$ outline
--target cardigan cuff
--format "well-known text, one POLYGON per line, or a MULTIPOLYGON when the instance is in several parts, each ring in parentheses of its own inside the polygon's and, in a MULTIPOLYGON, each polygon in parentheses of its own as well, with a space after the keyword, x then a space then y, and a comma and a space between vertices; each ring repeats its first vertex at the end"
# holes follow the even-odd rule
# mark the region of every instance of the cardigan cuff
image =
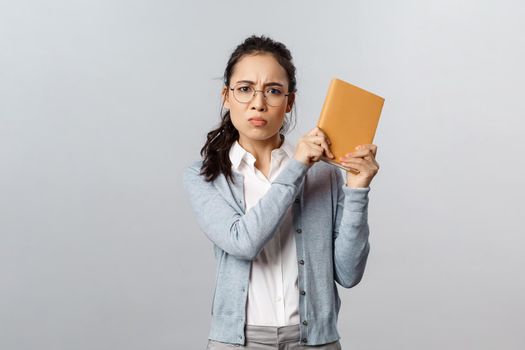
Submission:
POLYGON ((289 184, 299 187, 302 181, 304 176, 308 170, 309 166, 299 161, 294 158, 290 158, 288 163, 274 181, 274 183, 289 184))
POLYGON ((349 211, 359 212, 363 212, 367 210, 368 202, 369 201, 368 194, 370 190, 370 187, 362 188, 351 188, 343 184, 342 188, 345 195, 345 208, 348 204, 349 211))

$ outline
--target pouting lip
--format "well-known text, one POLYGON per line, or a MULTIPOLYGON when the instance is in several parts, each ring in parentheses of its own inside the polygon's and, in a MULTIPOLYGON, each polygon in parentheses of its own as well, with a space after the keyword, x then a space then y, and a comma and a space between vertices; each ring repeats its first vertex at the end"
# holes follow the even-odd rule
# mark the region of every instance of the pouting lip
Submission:
POLYGON ((251 120, 258 121, 263 121, 267 122, 268 121, 261 117, 252 117, 247 120, 249 121, 253 121, 251 120))

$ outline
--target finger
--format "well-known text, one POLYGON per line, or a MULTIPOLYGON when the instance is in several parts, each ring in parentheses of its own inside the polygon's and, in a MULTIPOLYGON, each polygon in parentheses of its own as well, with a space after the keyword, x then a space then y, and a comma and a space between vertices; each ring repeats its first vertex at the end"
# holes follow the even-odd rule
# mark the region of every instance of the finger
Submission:
POLYGON ((348 169, 352 172, 356 174, 360 173, 362 170, 362 166, 358 164, 354 164, 349 162, 341 162, 340 164, 344 167, 348 169))
POLYGON ((361 144, 356 147, 356 150, 366 149, 370 149, 375 157, 377 154, 377 146, 374 144, 361 144))
POLYGON ((327 141, 328 144, 331 145, 331 142, 329 138, 324 131, 317 126, 311 130, 307 135, 312 136, 320 136, 324 137, 327 141))
POLYGON ((323 140, 325 140, 323 136, 319 135, 307 135, 305 139, 309 141, 317 144, 320 145, 323 140))
POLYGON ((317 136, 318 140, 320 143, 319 145, 324 149, 327 156, 331 158, 333 158, 335 157, 331 151, 329 141, 323 136, 317 136))
POLYGON ((371 163, 369 160, 366 160, 362 158, 345 158, 347 159, 342 159, 341 163, 355 164, 364 166, 371 163))
POLYGON ((313 155, 319 155, 319 156, 323 154, 324 150, 325 149, 321 146, 314 143, 311 143, 307 145, 310 147, 310 151, 312 154, 313 155))
POLYGON ((375 173, 379 170, 379 166, 376 161, 371 161, 361 158, 351 158, 347 160, 342 162, 341 162, 344 166, 345 164, 354 168, 356 168, 360 171, 368 173, 375 173))
POLYGON ((307 133, 307 135, 312 136, 318 135, 320 131, 321 132, 322 132, 319 127, 315 126, 317 127, 315 127, 307 133))
POLYGON ((320 146, 316 144, 312 143, 308 144, 308 145, 310 149, 309 156, 312 160, 313 161, 318 161, 321 157, 323 153, 324 149, 320 146))
POLYGON ((326 155, 330 158, 335 158, 334 154, 331 152, 330 147, 326 141, 324 139, 322 143, 321 147, 322 146, 324 150, 326 155))
POLYGON ((375 156, 373 152, 373 151, 370 150, 370 153, 362 158, 372 161, 373 161, 376 159, 374 158, 375 156))
POLYGON ((361 163, 354 161, 344 161, 346 162, 341 162, 342 165, 349 168, 356 170, 359 172, 365 172, 368 170, 367 166, 361 163))
POLYGON ((328 157, 333 158, 335 157, 331 151, 330 148, 329 140, 328 140, 323 136, 308 136, 308 140, 309 140, 313 143, 318 145, 324 148, 325 152, 328 157))
POLYGON ((365 157, 371 160, 374 159, 374 155, 372 151, 370 149, 366 148, 367 149, 360 149, 346 154, 342 157, 351 158, 365 158, 365 157))
POLYGON ((314 128, 317 130, 316 134, 317 136, 321 136, 327 139, 328 140, 329 140, 328 136, 326 134, 323 130, 318 127, 314 128))

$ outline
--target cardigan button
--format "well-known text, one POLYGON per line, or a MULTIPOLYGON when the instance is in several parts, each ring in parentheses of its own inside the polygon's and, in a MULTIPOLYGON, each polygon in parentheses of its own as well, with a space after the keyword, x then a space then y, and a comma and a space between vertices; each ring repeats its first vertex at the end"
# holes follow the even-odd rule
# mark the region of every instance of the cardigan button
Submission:
POLYGON ((299 203, 300 202, 299 198, 296 198, 295 201, 295 203, 299 203))
POLYGON ((305 295, 306 293, 304 290, 300 292, 301 295, 305 295))
POLYGON ((306 326, 308 324, 306 320, 305 319, 302 323, 304 323, 302 324, 306 326))
POLYGON ((304 260, 300 259, 302 260, 299 260, 299 264, 304 265, 304 260))
POLYGON ((307 343, 307 338, 303 338, 302 341, 303 343, 307 343))
POLYGON ((300 234, 301 232, 302 234, 302 230, 301 229, 297 229, 296 232, 300 234))

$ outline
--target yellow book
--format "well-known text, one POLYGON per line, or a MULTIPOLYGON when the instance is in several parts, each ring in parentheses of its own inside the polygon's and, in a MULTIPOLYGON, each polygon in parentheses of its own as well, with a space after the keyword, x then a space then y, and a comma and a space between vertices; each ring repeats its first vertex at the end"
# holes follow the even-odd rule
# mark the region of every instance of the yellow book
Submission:
POLYGON ((318 122, 318 127, 324 132, 331 142, 330 148, 335 157, 333 159, 323 156, 322 160, 337 166, 346 170, 352 170, 340 164, 339 158, 350 152, 354 151, 356 146, 362 144, 372 144, 384 102, 384 98, 344 81, 339 79, 333 79, 330 84, 318 122))

